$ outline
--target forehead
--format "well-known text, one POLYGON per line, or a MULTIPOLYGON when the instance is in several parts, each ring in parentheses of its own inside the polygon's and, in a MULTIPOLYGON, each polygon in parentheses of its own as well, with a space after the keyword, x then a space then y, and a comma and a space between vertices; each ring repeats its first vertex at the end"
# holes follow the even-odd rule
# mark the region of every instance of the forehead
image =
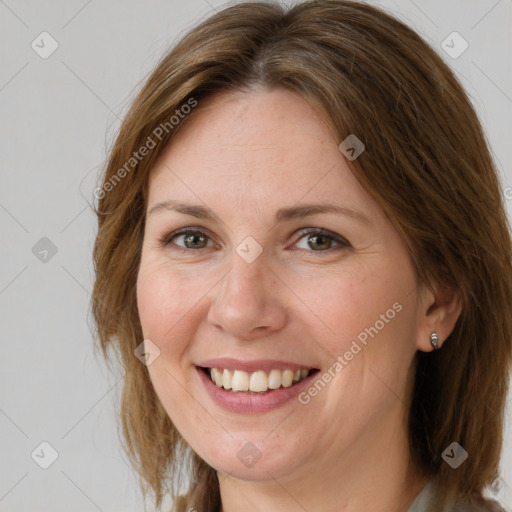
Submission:
POLYGON ((178 196, 197 203, 198 199, 207 203, 216 196, 215 202, 228 200, 242 210, 246 207, 269 207, 274 202, 278 206, 322 200, 341 203, 349 207, 358 202, 368 202, 369 198, 354 176, 347 162, 338 149, 339 142, 327 123, 313 106, 299 94, 283 89, 275 89, 241 93, 223 93, 215 95, 198 104, 192 115, 160 156, 150 176, 149 204, 178 196))
POLYGON ((278 153, 291 157, 310 153, 312 146, 324 144, 329 138, 335 143, 335 137, 330 132, 326 123, 313 107, 299 94, 282 88, 264 89, 248 92, 222 92, 200 101, 185 124, 174 137, 166 151, 174 156, 181 153, 194 154, 208 151, 210 155, 225 158, 231 154, 236 159, 241 151, 248 158, 252 152, 257 159, 260 154, 278 153), (303 146, 298 143, 307 143, 307 147, 302 150, 303 146))

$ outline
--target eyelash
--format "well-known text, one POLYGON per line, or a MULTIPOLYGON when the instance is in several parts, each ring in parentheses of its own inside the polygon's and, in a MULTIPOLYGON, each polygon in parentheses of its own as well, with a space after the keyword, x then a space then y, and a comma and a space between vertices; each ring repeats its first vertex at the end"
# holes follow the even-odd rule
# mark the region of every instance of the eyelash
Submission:
MULTIPOLYGON (((329 249, 316 251, 303 249, 295 249, 297 250, 315 254, 329 253, 337 249, 349 248, 351 245, 347 240, 340 236, 330 232, 322 228, 306 228, 299 232, 300 236, 296 243, 307 235, 320 235, 329 238, 338 244, 338 246, 327 248, 329 249)), ((210 241, 211 239, 207 233, 198 228, 187 228, 183 228, 164 236, 158 240, 160 246, 169 248, 172 244, 172 251, 186 252, 195 251, 208 248, 192 249, 178 246, 170 242, 179 235, 198 234, 206 236, 210 241)))

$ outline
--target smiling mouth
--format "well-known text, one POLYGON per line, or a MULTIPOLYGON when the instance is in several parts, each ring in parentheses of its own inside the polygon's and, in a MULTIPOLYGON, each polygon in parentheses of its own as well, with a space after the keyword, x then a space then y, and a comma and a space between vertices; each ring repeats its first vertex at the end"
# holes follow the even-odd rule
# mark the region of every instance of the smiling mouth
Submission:
POLYGON ((261 395, 266 394, 278 389, 292 387, 320 370, 313 368, 304 368, 296 370, 287 369, 283 370, 279 369, 273 369, 268 372, 260 370, 251 373, 240 370, 231 370, 219 368, 200 368, 216 386, 233 393, 257 394, 261 395))

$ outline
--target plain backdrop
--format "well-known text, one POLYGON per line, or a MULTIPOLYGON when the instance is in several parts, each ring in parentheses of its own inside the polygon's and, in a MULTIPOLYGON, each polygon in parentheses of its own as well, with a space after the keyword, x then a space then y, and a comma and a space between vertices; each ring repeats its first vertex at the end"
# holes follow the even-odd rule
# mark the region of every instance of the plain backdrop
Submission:
MULTIPOLYGON (((90 204, 97 175, 130 101, 163 53, 188 29, 223 5, 222 1, 204 0, 76 0, 39 2, 35 0, 0 0, 0 219, 1 239, 0 262, 0 315, 2 339, 0 365, 0 512, 141 511, 143 506, 136 479, 120 448, 114 407, 122 384, 122 374, 112 374, 94 353, 90 329, 89 304, 93 278, 91 252, 97 223, 90 204)), ((457 73, 468 92, 481 119, 500 170, 508 211, 512 215, 511 127, 512 111, 512 0, 395 0, 378 2, 421 33, 457 73), (441 43, 456 30, 469 46, 457 59, 445 52, 441 43)), ((496 486, 496 498, 512 507, 512 417, 509 399, 501 482, 496 486)), ((455 39, 455 48, 462 49, 463 39, 455 39)))

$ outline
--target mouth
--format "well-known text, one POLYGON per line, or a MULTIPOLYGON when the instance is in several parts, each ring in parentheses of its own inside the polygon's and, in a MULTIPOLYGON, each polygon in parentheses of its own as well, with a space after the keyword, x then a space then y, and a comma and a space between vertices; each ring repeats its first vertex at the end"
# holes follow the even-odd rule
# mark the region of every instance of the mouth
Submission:
POLYGON ((315 368, 281 369, 275 368, 268 370, 258 370, 250 372, 239 369, 232 369, 217 367, 198 367, 207 377, 210 381, 218 387, 233 394, 256 395, 266 395, 283 388, 291 388, 319 371, 315 368))

